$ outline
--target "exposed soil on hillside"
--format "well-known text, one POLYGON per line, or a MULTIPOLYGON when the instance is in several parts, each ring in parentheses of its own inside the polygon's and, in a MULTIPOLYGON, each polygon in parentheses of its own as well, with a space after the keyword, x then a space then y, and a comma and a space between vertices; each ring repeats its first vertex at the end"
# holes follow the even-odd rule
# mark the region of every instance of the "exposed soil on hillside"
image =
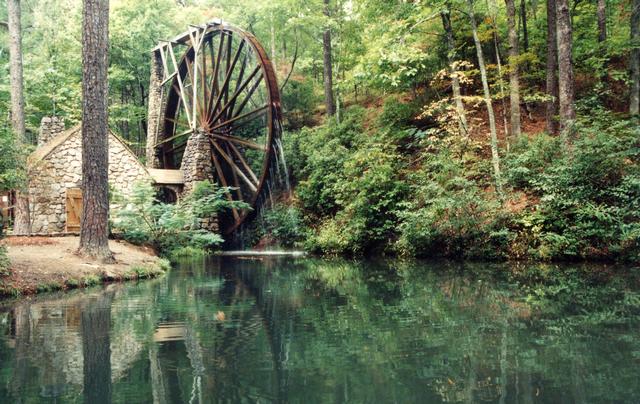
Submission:
POLYGON ((2 244, 6 245, 11 263, 11 274, 0 279, 0 294, 28 294, 52 290, 87 286, 101 282, 123 280, 157 275, 160 271, 160 260, 150 248, 137 247, 126 242, 117 240, 110 240, 109 245, 114 255, 116 262, 112 264, 105 264, 83 258, 76 254, 79 243, 79 237, 10 237, 3 240, 2 244))

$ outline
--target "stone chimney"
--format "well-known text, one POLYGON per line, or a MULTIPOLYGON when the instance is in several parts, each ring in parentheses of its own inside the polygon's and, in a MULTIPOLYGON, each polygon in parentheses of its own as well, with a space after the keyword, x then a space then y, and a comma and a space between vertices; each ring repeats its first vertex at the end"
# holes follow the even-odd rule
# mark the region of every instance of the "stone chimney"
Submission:
POLYGON ((64 118, 56 116, 52 116, 50 117, 43 117, 41 122, 38 139, 38 146, 42 146, 44 144, 48 142, 53 138, 65 130, 64 118))

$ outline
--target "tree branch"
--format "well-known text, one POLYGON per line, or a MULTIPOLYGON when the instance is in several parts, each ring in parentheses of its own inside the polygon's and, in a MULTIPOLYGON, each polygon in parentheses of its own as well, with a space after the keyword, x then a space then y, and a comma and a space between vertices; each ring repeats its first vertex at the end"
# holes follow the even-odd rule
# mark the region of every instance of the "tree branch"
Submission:
POLYGON ((298 57, 299 39, 297 33, 297 28, 296 31, 296 40, 295 49, 292 61, 290 70, 284 82, 281 86, 280 88, 280 92, 283 92, 282 91, 288 82, 293 72, 298 57))
POLYGON ((4 21, 0 21, 0 26, 5 27, 3 28, 8 29, 8 22, 4 21))

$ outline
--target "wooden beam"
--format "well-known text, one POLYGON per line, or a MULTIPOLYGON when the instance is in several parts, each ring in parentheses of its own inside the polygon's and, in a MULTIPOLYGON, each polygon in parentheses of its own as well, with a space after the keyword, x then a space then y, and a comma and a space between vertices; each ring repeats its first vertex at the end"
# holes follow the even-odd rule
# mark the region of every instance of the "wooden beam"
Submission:
MULTIPOLYGON (((228 188, 228 184, 225 177, 218 159, 213 151, 211 151, 212 158, 215 166, 218 177, 224 188, 228 188)), ((241 219, 236 208, 232 206, 232 212, 237 223, 241 219)), ((233 202, 233 196, 228 192, 226 192, 227 199, 231 202, 233 202)))
POLYGON ((210 136, 215 138, 244 145, 253 149, 259 150, 265 152, 268 150, 267 147, 259 145, 259 144, 246 139, 239 138, 231 135, 224 134, 224 135, 216 133, 209 133, 210 136))
POLYGON ((239 95, 246 87, 254 77, 260 69, 260 65, 257 65, 246 80, 237 87, 236 90, 229 101, 225 104, 211 121, 213 123, 229 108, 233 109, 232 106, 239 95))
POLYGON ((249 188, 255 193, 257 192, 256 184, 253 184, 249 179, 237 166, 231 157, 227 155, 219 145, 215 141, 211 141, 213 145, 219 153, 230 166, 234 170, 236 171, 238 175, 242 178, 249 188))
POLYGON ((231 119, 216 125, 209 129, 212 131, 216 129, 218 129, 226 125, 251 115, 254 114, 258 113, 265 112, 269 106, 270 105, 264 105, 264 106, 237 116, 231 119))
POLYGON ((191 121, 189 114, 190 109, 187 103, 185 94, 186 94, 182 80, 179 72, 179 68, 176 59, 172 46, 169 46, 169 52, 175 69, 178 73, 176 77, 177 77, 178 84, 181 98, 183 102, 183 105, 187 114, 187 118, 189 122, 190 129, 195 129, 195 128, 191 121))
POLYGON ((233 143, 229 142, 226 142, 229 146, 235 153, 240 161, 240 162, 251 177, 256 185, 258 185, 259 181, 257 177, 248 164, 240 152, 233 143))

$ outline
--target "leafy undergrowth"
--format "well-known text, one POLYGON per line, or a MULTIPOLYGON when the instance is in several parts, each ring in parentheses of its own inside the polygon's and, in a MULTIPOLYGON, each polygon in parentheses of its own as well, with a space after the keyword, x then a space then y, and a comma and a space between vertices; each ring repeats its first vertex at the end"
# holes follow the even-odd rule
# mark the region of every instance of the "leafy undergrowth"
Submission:
POLYGON ((415 106, 388 99, 377 125, 364 125, 366 111, 357 106, 344 112, 340 123, 331 119, 325 125, 288 134, 285 156, 294 176, 295 193, 287 215, 271 214, 270 228, 282 231, 279 239, 304 245, 310 251, 326 255, 388 254, 421 257, 444 257, 505 260, 611 260, 638 263, 640 256, 640 127, 635 120, 621 117, 601 109, 583 106, 569 142, 560 137, 543 134, 525 135, 511 142, 508 152, 502 152, 502 179, 505 193, 503 201, 496 192, 487 140, 465 137, 456 131, 456 125, 447 124, 446 111, 433 112, 436 122, 417 129, 410 118, 420 113, 415 106), (291 216, 301 218, 295 233, 288 231, 291 216))

